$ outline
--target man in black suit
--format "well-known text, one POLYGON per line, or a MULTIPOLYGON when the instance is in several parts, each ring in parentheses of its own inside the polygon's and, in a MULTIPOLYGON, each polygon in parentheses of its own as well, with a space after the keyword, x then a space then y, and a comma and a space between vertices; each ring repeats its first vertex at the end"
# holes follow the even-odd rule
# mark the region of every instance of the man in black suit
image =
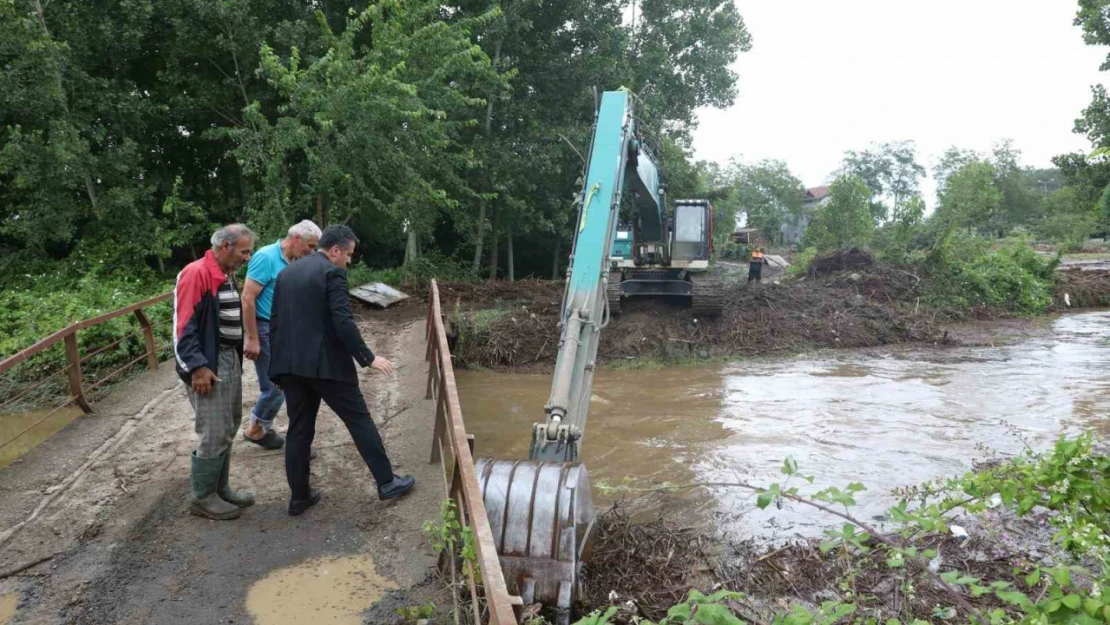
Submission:
POLYGON ((379 500, 399 498, 411 491, 415 483, 414 477, 394 475, 382 441, 359 389, 355 362, 392 376, 392 363, 374 354, 365 343, 351 315, 346 270, 359 239, 347 226, 329 226, 320 238, 316 252, 289 265, 277 278, 271 314, 271 349, 270 378, 284 390, 289 418, 285 458, 287 477, 292 492, 288 510, 290 515, 298 516, 321 499, 320 491, 309 487, 310 452, 321 398, 342 419, 377 483, 379 500))

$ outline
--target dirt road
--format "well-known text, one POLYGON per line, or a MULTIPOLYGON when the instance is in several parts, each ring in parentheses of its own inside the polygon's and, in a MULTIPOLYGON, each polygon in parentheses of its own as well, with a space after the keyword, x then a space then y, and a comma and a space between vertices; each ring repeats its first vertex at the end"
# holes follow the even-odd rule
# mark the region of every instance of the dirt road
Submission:
MULTIPOLYGON (((393 379, 365 373, 360 382, 397 470, 417 476, 417 491, 401 502, 379 503, 371 477, 337 416, 323 407, 316 439, 319 458, 312 463, 313 483, 324 490, 323 502, 300 518, 289 518, 282 452, 268 452, 237 437, 232 465, 232 486, 253 490, 258 502, 237 521, 213 522, 188 515, 189 457, 194 445, 193 420, 184 388, 169 363, 136 380, 98 406, 98 414, 79 420, 0 473, 0 624, 233 623, 264 625, 308 622, 381 623, 410 600, 410 590, 430 577, 435 559, 421 531, 423 521, 436 518, 443 485, 439 467, 428 464, 434 408, 424 397, 424 308, 415 304, 388 311, 362 313, 359 324, 373 349, 396 363, 393 379)), ((252 367, 247 365, 246 411, 258 396, 252 367)), ((287 423, 283 409, 278 425, 287 423)))

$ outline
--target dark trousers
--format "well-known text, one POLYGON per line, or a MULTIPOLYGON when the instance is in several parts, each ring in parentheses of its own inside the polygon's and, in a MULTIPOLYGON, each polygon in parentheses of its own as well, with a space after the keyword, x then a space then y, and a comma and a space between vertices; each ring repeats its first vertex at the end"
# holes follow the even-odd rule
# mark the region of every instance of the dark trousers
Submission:
POLYGON ((762 263, 750 262, 749 269, 748 282, 754 280, 757 282, 761 282, 762 263))
POLYGON ((287 479, 292 492, 292 499, 307 499, 310 495, 309 476, 311 447, 315 434, 316 417, 322 400, 339 416, 348 430, 359 452, 379 486, 392 482, 394 475, 385 448, 358 386, 342 382, 288 375, 282 375, 280 384, 285 395, 289 419, 285 451, 285 460, 287 479))

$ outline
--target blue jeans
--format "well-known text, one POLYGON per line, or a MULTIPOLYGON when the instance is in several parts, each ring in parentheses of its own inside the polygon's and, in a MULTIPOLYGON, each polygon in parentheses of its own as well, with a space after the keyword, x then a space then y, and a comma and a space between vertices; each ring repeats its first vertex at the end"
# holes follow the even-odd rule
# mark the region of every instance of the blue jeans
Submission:
POLYGON ((270 322, 259 319, 257 323, 260 347, 259 355, 254 364, 259 383, 260 393, 258 401, 251 414, 251 421, 267 429, 272 429, 274 420, 285 399, 282 390, 273 385, 269 378, 270 352, 270 322))

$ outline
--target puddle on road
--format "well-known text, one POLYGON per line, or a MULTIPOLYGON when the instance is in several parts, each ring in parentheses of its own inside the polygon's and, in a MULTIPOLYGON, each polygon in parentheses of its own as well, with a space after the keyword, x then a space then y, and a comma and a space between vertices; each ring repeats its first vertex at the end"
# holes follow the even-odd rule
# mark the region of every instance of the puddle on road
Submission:
MULTIPOLYGON (((860 481, 869 489, 857 499, 865 516, 880 514, 894 502, 890 489, 966 472, 985 446, 1005 454, 1020 452, 1024 444, 1009 433, 1011 426, 1036 448, 1045 449, 1062 433, 1090 429, 1110 434, 1110 313, 1095 312, 1057 318, 1047 335, 1011 345, 886 354, 848 351, 782 360, 737 362, 715 367, 598 372, 581 455, 594 483, 595 503, 602 507, 621 496, 599 492, 599 482, 647 487, 663 483, 728 482, 772 483, 784 479, 780 471, 784 457, 792 457, 817 480, 813 490, 860 481)), ((457 376, 468 431, 475 435, 477 456, 526 458, 532 422, 542 421, 551 376, 460 371, 457 376)), ((817 535, 833 521, 805 510, 757 511, 752 494, 731 488, 629 497, 633 513, 653 514, 661 507, 734 537, 788 538, 795 534, 817 535)))
POLYGON ((0 596, 0 625, 5 625, 11 621, 16 614, 20 596, 16 591, 0 596))
POLYGON ((84 413, 76 406, 67 406, 35 426, 39 420, 47 417, 55 408, 51 408, 21 413, 0 414, 0 450, 0 469, 4 468, 62 429, 84 413), (27 428, 33 428, 21 435, 27 428))
POLYGON ((246 599, 246 607, 256 625, 300 625, 305 623, 347 625, 362 625, 361 615, 387 592, 399 588, 396 584, 377 573, 370 554, 363 554, 354 556, 312 559, 298 565, 276 570, 251 586, 246 599))

